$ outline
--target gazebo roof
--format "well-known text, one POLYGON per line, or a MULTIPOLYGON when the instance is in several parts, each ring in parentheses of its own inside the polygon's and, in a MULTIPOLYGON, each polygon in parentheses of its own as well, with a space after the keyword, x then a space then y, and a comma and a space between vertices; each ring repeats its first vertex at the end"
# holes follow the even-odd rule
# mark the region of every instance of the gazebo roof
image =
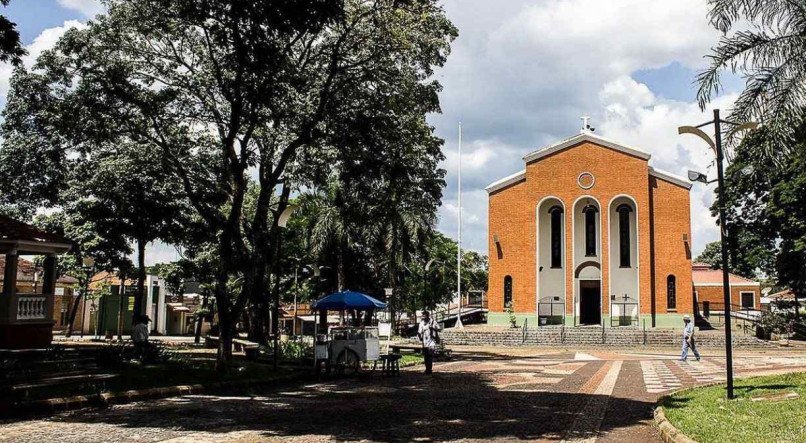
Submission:
POLYGON ((19 221, 6 216, 0 215, 0 252, 5 252, 16 250, 21 254, 26 253, 38 254, 45 253, 63 253, 68 251, 71 247, 70 241, 58 235, 47 232, 28 224, 19 221))

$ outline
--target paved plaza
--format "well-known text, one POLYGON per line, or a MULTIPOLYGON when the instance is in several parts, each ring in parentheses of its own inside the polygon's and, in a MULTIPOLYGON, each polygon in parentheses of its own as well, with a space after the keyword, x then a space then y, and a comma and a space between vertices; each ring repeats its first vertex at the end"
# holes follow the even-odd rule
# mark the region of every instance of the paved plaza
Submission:
MULTIPOLYGON (((484 348, 458 347, 454 360, 437 364, 434 377, 420 374, 421 368, 409 368, 399 377, 382 377, 377 374, 350 379, 291 384, 248 394, 195 395, 115 406, 105 410, 86 410, 57 415, 49 418, 0 423, 0 441, 121 442, 165 441, 187 442, 228 441, 315 441, 510 440, 597 441, 607 442, 660 441, 651 423, 653 406, 659 395, 672 389, 724 380, 724 358, 706 355, 701 361, 677 362, 674 350, 640 351, 550 350, 534 348, 484 348)), ((740 352, 735 359, 736 374, 744 376, 806 370, 806 354, 799 350, 777 351, 740 352)))

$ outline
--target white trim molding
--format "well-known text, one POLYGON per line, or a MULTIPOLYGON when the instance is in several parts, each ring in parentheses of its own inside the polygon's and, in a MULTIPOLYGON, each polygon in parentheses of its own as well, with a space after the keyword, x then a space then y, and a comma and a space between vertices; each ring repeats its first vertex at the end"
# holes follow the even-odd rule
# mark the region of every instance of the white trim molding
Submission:
MULTIPOLYGON (((730 283, 731 288, 744 286, 751 287, 760 287, 760 283, 756 282, 748 282, 744 283, 730 283)), ((721 287, 724 285, 721 283, 700 283, 694 282, 693 285, 695 287, 721 287)))
POLYGON ((488 193, 494 192, 525 179, 525 169, 516 173, 503 178, 492 183, 488 185, 485 189, 488 193))
POLYGON ((657 169, 649 165, 649 174, 655 177, 679 186, 683 187, 688 190, 691 189, 693 184, 684 178, 668 172, 657 169))
POLYGON ((579 134, 525 155, 522 159, 527 163, 529 163, 580 143, 588 142, 607 147, 626 154, 641 158, 645 160, 650 160, 651 154, 637 148, 627 146, 586 132, 579 134))
POLYGON ((563 274, 563 325, 567 315, 567 277, 568 273, 566 243, 567 245, 567 228, 566 223, 567 209, 563 200, 555 195, 549 195, 540 199, 536 206, 535 213, 535 234, 535 285, 536 295, 535 313, 539 324, 540 282, 540 216, 540 209, 547 203, 554 201, 559 202, 563 210, 562 219, 562 236, 561 259, 563 274))

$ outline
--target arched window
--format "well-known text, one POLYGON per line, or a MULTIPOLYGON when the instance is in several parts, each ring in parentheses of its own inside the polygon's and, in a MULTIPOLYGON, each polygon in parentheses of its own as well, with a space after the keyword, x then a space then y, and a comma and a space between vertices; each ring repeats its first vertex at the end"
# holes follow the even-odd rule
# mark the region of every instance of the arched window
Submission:
POLYGON ((504 279, 504 308, 508 308, 512 306, 512 277, 508 275, 504 279))
POLYGON ((619 224, 619 241, 620 263, 620 267, 625 268, 631 267, 631 259, 630 252, 631 248, 630 241, 630 212, 632 212, 632 208, 626 204, 622 204, 617 207, 617 209, 619 224))
POLYGON ((561 206, 556 205, 550 208, 549 211, 551 219, 551 268, 562 268, 562 216, 563 210, 561 206))
POLYGON ((672 310, 676 309, 676 277, 673 275, 669 275, 667 278, 667 309, 672 310))
POLYGON ((585 216, 585 255, 588 257, 595 257, 597 252, 596 243, 596 216, 598 209, 589 203, 582 209, 585 216))

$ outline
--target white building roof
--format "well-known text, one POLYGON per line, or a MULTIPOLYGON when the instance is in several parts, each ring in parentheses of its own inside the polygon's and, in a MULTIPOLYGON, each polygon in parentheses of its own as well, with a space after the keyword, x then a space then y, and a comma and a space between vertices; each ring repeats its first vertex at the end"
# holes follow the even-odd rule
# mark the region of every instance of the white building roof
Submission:
POLYGON ((516 173, 503 178, 492 183, 484 189, 489 193, 499 190, 524 179, 525 177, 525 169, 516 173))
POLYGON ((589 132, 584 132, 574 136, 535 151, 524 156, 523 160, 527 163, 534 161, 580 143, 585 142, 591 142, 603 146, 634 156, 641 158, 645 160, 649 160, 651 156, 649 153, 637 148, 627 146, 593 134, 589 132))

